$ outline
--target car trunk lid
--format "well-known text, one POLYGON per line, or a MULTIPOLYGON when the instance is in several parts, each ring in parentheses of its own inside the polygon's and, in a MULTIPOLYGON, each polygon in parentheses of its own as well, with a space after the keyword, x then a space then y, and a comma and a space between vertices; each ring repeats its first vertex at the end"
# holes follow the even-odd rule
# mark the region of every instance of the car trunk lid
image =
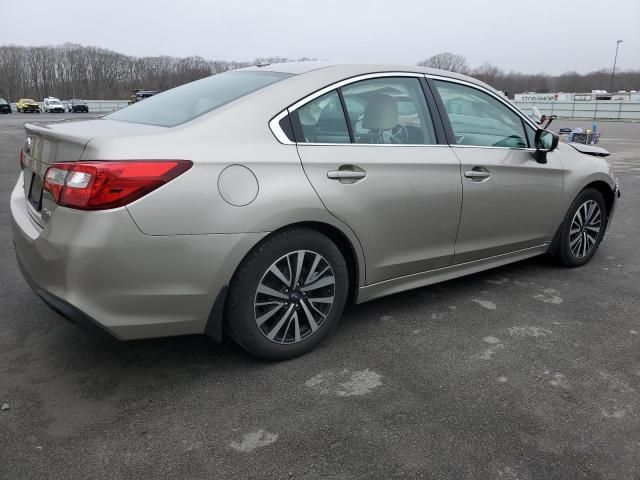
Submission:
MULTIPOLYGON (((57 162, 75 162, 82 159, 88 144, 92 139, 99 138, 143 135, 165 130, 163 127, 135 124, 99 118, 90 120, 52 122, 50 123, 28 123, 24 125, 27 136, 23 150, 23 159, 22 159, 25 196, 27 200, 29 212, 36 222, 43 228, 50 219, 57 206, 52 197, 43 187, 45 174, 50 165, 57 162)), ((99 160, 97 157, 89 160, 99 160)))

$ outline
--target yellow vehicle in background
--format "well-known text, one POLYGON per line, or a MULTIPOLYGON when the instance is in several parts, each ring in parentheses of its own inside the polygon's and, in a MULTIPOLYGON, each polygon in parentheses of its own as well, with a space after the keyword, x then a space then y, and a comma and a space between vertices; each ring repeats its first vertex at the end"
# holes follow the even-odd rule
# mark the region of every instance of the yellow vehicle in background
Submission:
POLYGON ((31 99, 21 99, 16 103, 16 107, 19 112, 23 113, 32 112, 39 113, 41 112, 39 104, 35 101, 31 99))

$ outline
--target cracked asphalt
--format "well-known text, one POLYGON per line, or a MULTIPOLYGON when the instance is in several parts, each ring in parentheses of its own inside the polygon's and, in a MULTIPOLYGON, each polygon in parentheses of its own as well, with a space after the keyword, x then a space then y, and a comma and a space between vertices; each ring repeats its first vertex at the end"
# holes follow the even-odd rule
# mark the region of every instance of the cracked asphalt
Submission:
MULTIPOLYGON (((279 479, 373 479, 448 478, 489 479, 640 479, 640 142, 640 123, 601 122, 602 145, 609 150, 623 190, 612 229, 593 261, 583 268, 565 269, 542 257, 349 308, 335 333, 315 352, 290 362, 267 363, 254 360, 229 343, 219 345, 198 336, 130 342, 93 338, 48 309, 26 285, 17 267, 12 246, 8 198, 19 173, 18 152, 23 140, 22 125, 28 114, 0 116, 0 403, 9 407, 0 411, 0 479, 224 478, 279 479)), ((592 124, 559 120, 554 127, 592 124)))

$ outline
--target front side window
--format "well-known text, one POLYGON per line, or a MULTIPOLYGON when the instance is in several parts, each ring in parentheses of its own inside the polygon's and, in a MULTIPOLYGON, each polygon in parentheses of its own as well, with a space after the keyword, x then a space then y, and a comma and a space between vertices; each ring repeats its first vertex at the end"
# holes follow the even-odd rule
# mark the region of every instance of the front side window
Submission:
POLYGON ((527 141, 522 120, 518 115, 501 102, 489 95, 477 89, 465 85, 437 80, 434 83, 443 103, 455 137, 456 144, 461 145, 518 148, 527 148, 527 141))
POLYGON ((297 122, 297 129, 296 137, 299 143, 350 143, 350 137, 344 113, 338 93, 334 90, 311 101, 298 109, 294 113, 294 126, 297 122))
POLYGON ((147 98, 142 102, 137 102, 127 107, 110 114, 105 117, 114 120, 170 127, 184 123, 213 110, 218 107, 279 81, 289 78, 290 74, 275 72, 250 72, 236 71, 215 75, 183 85, 147 98))
POLYGON ((416 78, 397 77, 385 77, 352 83, 342 88, 342 92, 355 143, 370 144, 437 144, 433 127, 420 81, 416 78))

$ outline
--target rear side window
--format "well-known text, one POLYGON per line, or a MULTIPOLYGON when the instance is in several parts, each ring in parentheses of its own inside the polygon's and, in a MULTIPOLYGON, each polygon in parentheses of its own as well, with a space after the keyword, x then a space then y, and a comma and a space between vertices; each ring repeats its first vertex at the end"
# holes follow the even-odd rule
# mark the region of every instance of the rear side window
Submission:
POLYGON ((135 103, 125 108, 105 116, 114 120, 170 127, 190 121, 225 104, 272 84, 290 77, 291 74, 276 72, 248 72, 237 71, 223 73, 209 77, 148 97, 144 101, 135 103))
POLYGON ((350 137, 344 113, 338 93, 334 90, 315 99, 306 104, 295 111, 293 121, 296 128, 296 137, 299 143, 350 143, 350 137))
POLYGON ((483 146, 514 148, 527 148, 527 141, 522 120, 517 114, 492 96, 469 86, 439 80, 434 82, 441 98, 458 145, 483 146))
POLYGON ((419 80, 415 78, 399 78, 381 78, 366 80, 351 84, 342 88, 342 92, 353 134, 355 143, 374 144, 437 144, 435 134, 427 106, 425 97, 419 80))
POLYGON ((330 92, 310 101, 290 114, 296 140, 300 143, 318 143, 339 144, 344 143, 430 145, 437 143, 434 129, 420 81, 416 78, 398 77, 385 77, 356 82, 330 92))

